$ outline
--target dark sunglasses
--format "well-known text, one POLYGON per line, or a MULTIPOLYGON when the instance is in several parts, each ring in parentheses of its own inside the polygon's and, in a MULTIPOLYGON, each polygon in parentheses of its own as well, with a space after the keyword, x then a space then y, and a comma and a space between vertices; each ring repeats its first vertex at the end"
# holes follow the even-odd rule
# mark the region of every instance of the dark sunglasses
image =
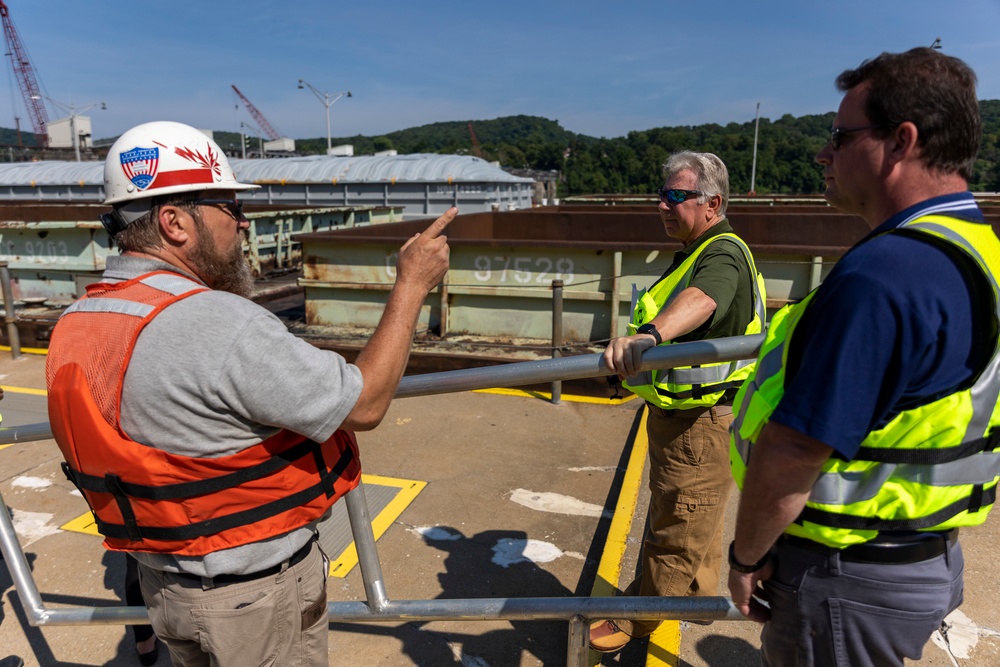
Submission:
POLYGON ((672 204, 677 204, 682 203, 688 199, 693 197, 697 197, 707 195, 704 192, 697 190, 669 189, 659 188, 657 192, 660 200, 672 204))
POLYGON ((194 205, 223 205, 231 217, 238 222, 246 221, 247 219, 243 211, 243 203, 238 201, 227 199, 198 199, 189 202, 194 205))
POLYGON ((883 125, 875 124, 871 125, 853 128, 835 128, 830 131, 829 144, 833 150, 837 150, 843 145, 843 137, 850 134, 863 131, 875 129, 880 129, 884 127, 883 125))

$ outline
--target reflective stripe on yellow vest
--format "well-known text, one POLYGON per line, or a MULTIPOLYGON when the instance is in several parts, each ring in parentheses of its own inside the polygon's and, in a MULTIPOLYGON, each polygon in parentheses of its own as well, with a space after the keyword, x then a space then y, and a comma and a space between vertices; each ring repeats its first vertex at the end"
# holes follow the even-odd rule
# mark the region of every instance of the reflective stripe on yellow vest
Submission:
MULTIPOLYGON (((904 530, 944 530, 983 523, 993 503, 1000 472, 1000 415, 1000 341, 988 363, 972 386, 896 415, 888 424, 867 435, 853 461, 831 457, 825 464, 801 515, 784 532, 838 548, 869 541, 881 531, 904 530)), ((787 306, 773 316, 753 375, 740 390, 734 404, 735 417, 731 434, 731 466, 738 485, 742 489, 753 444, 783 396, 788 343, 816 291, 800 303, 787 306)), ((976 261, 992 288, 996 322, 1000 325, 1000 243, 990 226, 937 215, 919 218, 901 227, 951 243, 976 261)))
MULTIPOLYGON (((727 389, 736 388, 752 373, 754 360, 738 360, 691 367, 680 367, 641 373, 626 380, 623 385, 641 398, 663 409, 686 409, 716 405, 727 389)), ((725 240, 736 244, 743 252, 753 279, 751 288, 754 296, 754 315, 744 331, 744 335, 761 333, 766 318, 764 281, 762 276, 757 272, 752 254, 744 242, 733 233, 723 233, 713 237, 701 245, 672 272, 649 289, 638 293, 629 326, 630 335, 634 334, 638 327, 651 321, 685 289, 689 286, 695 265, 702 252, 714 242, 725 240)))

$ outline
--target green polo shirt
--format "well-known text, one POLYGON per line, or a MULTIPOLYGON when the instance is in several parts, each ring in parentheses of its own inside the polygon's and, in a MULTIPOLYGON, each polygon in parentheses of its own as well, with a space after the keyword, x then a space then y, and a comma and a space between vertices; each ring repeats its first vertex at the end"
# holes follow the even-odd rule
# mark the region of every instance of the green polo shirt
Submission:
MULTIPOLYGON (((694 267, 690 286, 698 288, 715 301, 716 310, 710 319, 690 333, 677 337, 674 342, 682 342, 742 335, 754 315, 753 311, 754 303, 752 288, 753 282, 748 264, 741 249, 732 242, 722 240, 712 244, 699 257, 694 267)), ((716 235, 734 232, 727 219, 723 219, 710 228, 690 245, 676 252, 672 263, 660 280, 671 273, 699 247, 716 235)))

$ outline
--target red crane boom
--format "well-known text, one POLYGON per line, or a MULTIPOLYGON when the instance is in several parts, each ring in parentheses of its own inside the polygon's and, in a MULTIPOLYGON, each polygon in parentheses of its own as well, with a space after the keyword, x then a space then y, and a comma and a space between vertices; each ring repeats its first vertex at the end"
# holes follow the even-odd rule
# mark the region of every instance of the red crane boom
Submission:
MULTIPOLYGON (((241 92, 235 85, 230 86, 243 103, 247 110, 268 138, 273 141, 282 137, 262 114, 241 92)), ((3 0, 0 0, 1 5, 3 0)))
POLYGON ((22 44, 9 13, 8 6, 0 0, 0 16, 2 20, 8 53, 14 73, 19 85, 35 135, 41 146, 47 146, 48 142, 47 130, 48 118, 41 94, 40 89, 26 50, 22 44))

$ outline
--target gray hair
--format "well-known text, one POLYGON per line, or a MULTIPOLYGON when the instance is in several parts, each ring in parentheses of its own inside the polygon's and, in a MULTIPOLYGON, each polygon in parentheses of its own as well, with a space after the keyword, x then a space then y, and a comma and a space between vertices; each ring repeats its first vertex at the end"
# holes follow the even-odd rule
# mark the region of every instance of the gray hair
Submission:
POLYGON ((160 234, 158 218, 160 210, 163 206, 172 205, 181 207, 188 211, 194 218, 200 220, 200 213, 192 201, 192 193, 184 193, 179 195, 167 196, 154 199, 148 211, 130 223, 116 234, 112 240, 117 246, 120 253, 131 252, 146 252, 158 249, 163 247, 163 240, 160 234))
MULTIPOLYGON (((721 195, 722 199, 719 215, 724 217, 728 205, 729 195, 729 180, 727 168, 720 158, 713 154, 688 151, 681 151, 671 155, 663 166, 664 178, 668 179, 683 170, 691 170, 697 177, 697 188, 710 196, 717 194, 721 195)), ((704 203, 704 197, 699 197, 699 203, 704 203)))

